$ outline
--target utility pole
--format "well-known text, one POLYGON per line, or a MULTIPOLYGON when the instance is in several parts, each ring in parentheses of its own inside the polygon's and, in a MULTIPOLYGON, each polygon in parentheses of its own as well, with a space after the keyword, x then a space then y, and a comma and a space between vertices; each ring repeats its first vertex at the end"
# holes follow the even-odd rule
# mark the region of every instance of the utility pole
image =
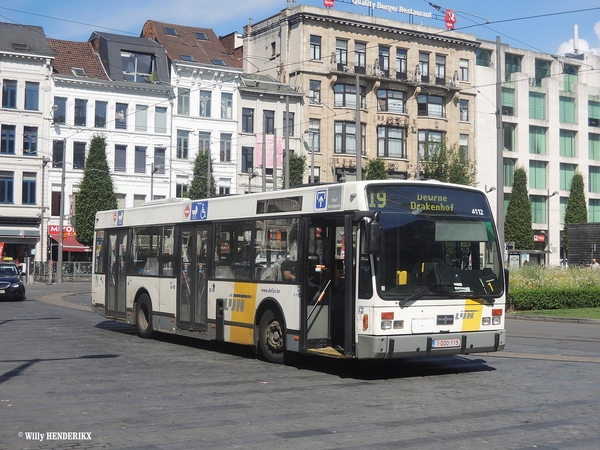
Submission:
POLYGON ((502 95, 501 88, 502 84, 501 75, 501 52, 500 37, 497 35, 496 42, 496 115, 497 137, 497 170, 496 174, 497 180, 497 197, 496 218, 499 243, 501 251, 504 252, 504 179, 502 129, 502 95))
POLYGON ((289 146, 289 95, 286 95, 286 119, 288 126, 285 130, 285 142, 284 165, 284 189, 289 189, 290 186, 289 183, 290 155, 289 154, 290 151, 289 146))
POLYGON ((356 73, 356 120, 355 124, 356 128, 356 181, 362 181, 362 131, 360 115, 361 103, 360 90, 359 75, 360 74, 356 73))
POLYGON ((65 190, 65 180, 66 158, 67 149, 66 148, 66 139, 63 139, 62 171, 61 180, 61 190, 59 218, 59 230, 58 251, 57 270, 57 283, 62 283, 62 276, 63 254, 64 214, 65 190))

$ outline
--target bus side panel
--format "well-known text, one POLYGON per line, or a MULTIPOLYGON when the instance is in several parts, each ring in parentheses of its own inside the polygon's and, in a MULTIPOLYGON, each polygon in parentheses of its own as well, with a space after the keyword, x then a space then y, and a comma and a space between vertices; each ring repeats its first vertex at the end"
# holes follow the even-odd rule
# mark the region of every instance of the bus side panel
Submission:
POLYGON ((106 287, 105 280, 106 276, 103 274, 94 274, 92 280, 92 306, 100 315, 105 315, 105 311, 104 309, 106 297, 106 287), (98 308, 103 307, 103 309, 101 312, 98 308))
POLYGON ((144 276, 127 276, 126 299, 126 306, 127 310, 133 310, 133 306, 136 298, 140 290, 146 290, 151 300, 153 312, 174 316, 176 311, 176 304, 177 280, 173 278, 163 278, 144 276))

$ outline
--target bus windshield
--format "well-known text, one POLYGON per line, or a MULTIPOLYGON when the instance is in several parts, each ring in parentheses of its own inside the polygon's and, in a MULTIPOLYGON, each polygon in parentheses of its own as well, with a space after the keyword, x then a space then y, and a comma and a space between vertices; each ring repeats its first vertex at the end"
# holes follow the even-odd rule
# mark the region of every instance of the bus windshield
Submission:
POLYGON ((377 286, 380 296, 384 299, 405 301, 428 296, 435 296, 494 299, 503 293, 503 277, 495 227, 488 203, 483 193, 458 187, 438 186, 390 186, 378 185, 367 187, 369 209, 381 212, 382 238, 381 252, 376 261, 377 286))

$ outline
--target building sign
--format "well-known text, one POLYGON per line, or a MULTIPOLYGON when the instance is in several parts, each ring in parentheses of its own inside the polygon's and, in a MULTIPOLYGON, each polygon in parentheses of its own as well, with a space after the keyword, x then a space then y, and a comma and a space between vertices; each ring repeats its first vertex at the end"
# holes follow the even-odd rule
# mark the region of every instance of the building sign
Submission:
POLYGON ((446 28, 449 30, 453 30, 456 22, 456 17, 453 10, 446 10, 445 18, 446 28))
POLYGON ((411 8, 406 8, 402 6, 398 6, 385 4, 381 2, 376 2, 369 0, 352 0, 352 4, 356 6, 364 6, 370 8, 371 10, 378 9, 384 10, 388 12, 394 12, 427 18, 432 18, 433 16, 432 12, 427 12, 415 10, 411 8))
MULTIPOLYGON (((63 225, 63 236, 74 236, 76 235, 74 227, 71 225, 63 225)), ((59 226, 57 225, 49 225, 48 228, 48 234, 51 236, 58 236, 59 234, 59 226)))
POLYGON ((324 0, 324 6, 328 8, 333 8, 334 6, 334 0, 324 0))

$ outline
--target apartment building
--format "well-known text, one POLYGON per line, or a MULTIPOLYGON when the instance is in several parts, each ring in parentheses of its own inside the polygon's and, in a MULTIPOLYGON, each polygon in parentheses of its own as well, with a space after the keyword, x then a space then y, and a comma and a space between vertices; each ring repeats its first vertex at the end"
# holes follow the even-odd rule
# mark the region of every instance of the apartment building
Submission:
MULTIPOLYGON (((0 23, 0 82, 2 86, 2 102, 0 112, 0 253, 5 261, 23 261, 27 257, 36 257, 36 245, 39 241, 44 227, 43 216, 48 203, 44 201, 44 176, 47 157, 49 122, 45 120, 50 102, 52 64, 54 59, 42 27, 0 23)), ((37 258, 41 254, 38 247, 37 258)))
POLYGON ((419 158, 426 154, 428 146, 446 138, 450 145, 459 145, 467 159, 475 158, 475 128, 474 123, 476 91, 474 87, 475 52, 479 44, 472 35, 388 19, 304 5, 283 9, 279 14, 248 25, 244 32, 244 73, 269 74, 279 81, 295 85, 305 94, 305 103, 297 120, 302 130, 307 130, 307 148, 303 150, 314 162, 314 169, 320 181, 327 182, 356 178, 357 135, 362 135, 362 168, 370 158, 383 157, 391 177, 414 178, 419 176, 419 158), (360 105, 357 110, 357 82, 360 105))
MULTIPOLYGON (((496 62, 498 49, 495 42, 483 41, 477 51, 476 70, 477 87, 480 92, 476 107, 478 177, 480 185, 500 189, 506 210, 516 167, 524 167, 528 176, 528 187, 531 200, 535 247, 534 252, 523 252, 523 258, 534 263, 556 265, 561 262, 560 235, 564 222, 564 215, 572 178, 575 173, 582 173, 585 182, 589 222, 600 222, 600 78, 597 73, 600 66, 600 56, 589 53, 574 53, 563 55, 553 55, 500 45, 500 79, 498 80, 496 62), (501 104, 499 108, 502 118, 503 180, 496 180, 496 110, 495 96, 497 80, 501 87, 501 104)), ((490 202, 496 206, 496 194, 489 194, 490 202)))

